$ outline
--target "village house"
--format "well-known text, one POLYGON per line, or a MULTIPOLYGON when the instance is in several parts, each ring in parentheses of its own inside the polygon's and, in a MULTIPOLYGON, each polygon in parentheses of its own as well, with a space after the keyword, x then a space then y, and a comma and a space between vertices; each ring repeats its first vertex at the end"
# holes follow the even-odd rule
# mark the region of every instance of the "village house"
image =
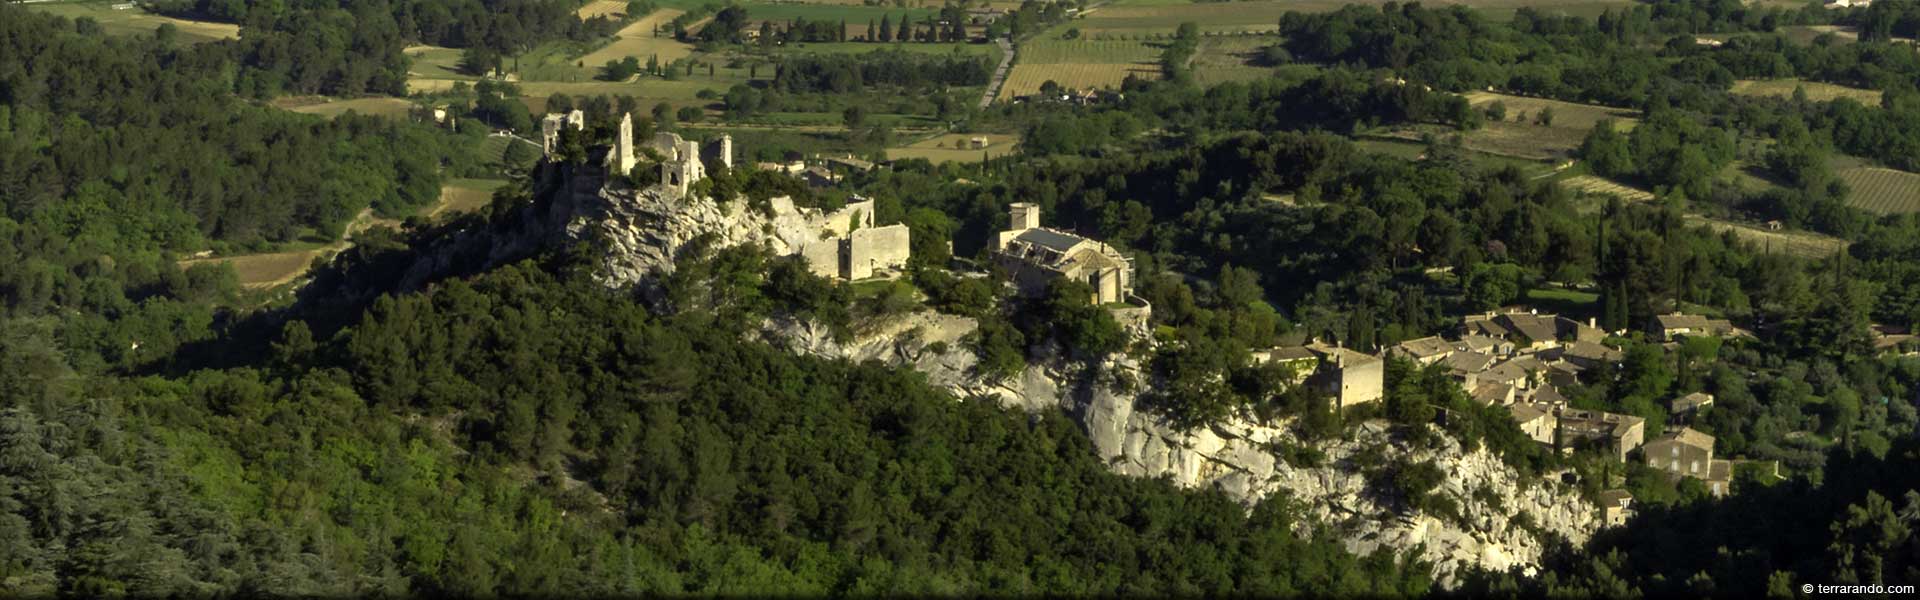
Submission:
POLYGON ((1474 334, 1468 334, 1453 342, 1454 350, 1486 353, 1495 356, 1511 356, 1516 350, 1515 344, 1503 338, 1474 334))
POLYGON ((1391 347, 1387 351, 1388 355, 1407 359, 1424 366, 1439 362, 1450 356, 1454 351, 1453 344, 1436 335, 1404 341, 1391 347))
POLYGON ((1714 396, 1703 392, 1694 392, 1675 399, 1669 402, 1669 415, 1674 422, 1689 422, 1696 415, 1699 409, 1712 405, 1714 401, 1714 396))
POLYGON ((1624 352, 1593 341, 1575 341, 1541 353, 1543 357, 1565 361, 1577 365, 1583 369, 1597 368, 1604 364, 1619 365, 1624 359, 1624 352))
POLYGON ((1676 431, 1668 433, 1647 443, 1642 450, 1643 458, 1649 466, 1664 471, 1676 477, 1684 476, 1702 480, 1714 496, 1724 496, 1730 489, 1732 467, 1730 461, 1713 459, 1714 437, 1689 427, 1684 427, 1676 431))
POLYGON ((1041 296, 1055 279, 1066 279, 1086 283, 1093 289, 1089 303, 1100 305, 1125 302, 1133 292, 1133 266, 1131 260, 1111 246, 1073 234, 1040 226, 1040 206, 1030 203, 1015 203, 1010 206, 1011 214, 1010 229, 999 233, 994 240, 993 255, 996 264, 1007 271, 1023 295, 1034 297, 1041 296))
POLYGON ((1557 412, 1556 444, 1563 450, 1586 446, 1603 448, 1619 460, 1624 461, 1629 452, 1640 446, 1644 438, 1644 418, 1636 416, 1567 408, 1557 412))
POLYGON ((1712 319, 1699 315, 1690 315, 1676 312, 1653 317, 1649 324, 1648 331, 1657 341, 1666 342, 1676 341, 1679 337, 1691 336, 1724 337, 1734 336, 1744 334, 1725 319, 1712 319))
POLYGON ((1378 401, 1383 397, 1385 361, 1380 357, 1317 341, 1304 346, 1287 346, 1252 352, 1253 359, 1260 362, 1272 362, 1294 366, 1295 377, 1294 383, 1311 385, 1332 396, 1336 401, 1336 406, 1343 409, 1360 404, 1378 401))
POLYGON ((1554 443, 1558 420, 1555 414, 1555 407, 1532 403, 1517 403, 1509 406, 1509 411, 1523 433, 1536 442, 1550 446, 1554 443))
POLYGON ((1630 493, 1622 489, 1611 489, 1600 492, 1597 499, 1601 509, 1601 521, 1604 527, 1616 527, 1623 526, 1633 513, 1631 505, 1633 499, 1630 493))
POLYGON ((1605 332, 1590 322, 1584 324, 1569 318, 1529 311, 1525 312, 1508 312, 1466 316, 1463 320, 1462 336, 1483 336, 1513 341, 1516 349, 1557 347, 1562 341, 1576 341, 1599 342, 1605 338, 1605 332))
POLYGON ((1498 406, 1513 404, 1515 400, 1517 387, 1503 383, 1482 383, 1472 390, 1470 395, 1473 400, 1483 405, 1498 406))

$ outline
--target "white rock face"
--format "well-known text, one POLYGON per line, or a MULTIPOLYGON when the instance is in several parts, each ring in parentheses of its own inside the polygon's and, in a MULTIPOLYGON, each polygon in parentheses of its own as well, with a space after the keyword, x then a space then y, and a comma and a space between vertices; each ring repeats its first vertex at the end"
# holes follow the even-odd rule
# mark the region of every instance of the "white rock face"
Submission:
MULTIPOLYGON (((1436 581, 1451 588, 1460 569, 1475 566, 1496 570, 1536 568, 1547 541, 1515 523, 1523 515, 1539 528, 1577 544, 1585 541, 1599 525, 1595 509, 1568 486, 1539 479, 1526 479, 1483 447, 1468 453, 1444 434, 1432 449, 1418 449, 1391 438, 1384 422, 1367 423, 1350 431, 1350 439, 1314 444, 1326 457, 1317 467, 1295 467, 1267 449, 1275 442, 1302 444, 1284 423, 1261 424, 1239 419, 1187 432, 1178 431, 1154 414, 1140 409, 1139 394, 1118 392, 1079 373, 1042 365, 1030 365, 1021 375, 999 383, 985 383, 970 373, 975 361, 972 352, 950 341, 947 354, 915 353, 910 346, 929 344, 900 333, 937 321, 940 340, 957 340, 975 327, 971 319, 923 312, 841 344, 793 322, 769 322, 764 337, 798 352, 859 361, 873 359, 912 367, 928 374, 931 381, 961 395, 981 394, 999 397, 1003 404, 1031 410, 1061 409, 1082 424, 1104 462, 1118 473, 1142 477, 1166 477, 1186 488, 1215 488, 1248 505, 1281 494, 1305 508, 1311 527, 1325 528, 1344 540, 1351 551, 1363 554, 1379 550, 1406 551, 1424 543, 1421 558, 1434 564, 1436 581), (1376 448, 1386 463, 1431 461, 1448 477, 1436 491, 1459 505, 1463 523, 1431 515, 1401 513, 1396 500, 1369 488, 1367 474, 1356 464, 1355 455, 1376 448)), ((1114 356, 1102 368, 1131 374, 1135 381, 1146 381, 1141 366, 1125 356, 1114 356)))
MULTIPOLYGON (((1300 444, 1284 423, 1262 424, 1239 419, 1192 431, 1179 431, 1141 407, 1139 393, 1111 390, 1112 377, 1095 376, 1061 359, 1030 366, 1019 376, 993 383, 973 374, 977 359, 961 340, 978 326, 971 318, 924 312, 880 323, 858 324, 851 340, 838 340, 824 327, 788 320, 770 320, 762 325, 763 340, 799 353, 858 361, 873 360, 917 369, 933 383, 957 394, 997 397, 1004 405, 1033 411, 1061 410, 1082 424, 1101 458, 1117 472, 1138 477, 1168 477, 1182 487, 1218 489, 1248 505, 1282 494, 1306 509, 1309 527, 1329 530, 1359 554, 1381 549, 1407 551, 1420 544, 1441 586, 1451 587, 1460 568, 1475 566, 1498 570, 1518 567, 1530 572, 1537 566, 1546 541, 1514 523, 1523 515, 1539 528, 1579 544, 1597 528, 1596 510, 1562 484, 1525 479, 1483 448, 1468 453, 1444 435, 1434 449, 1417 449, 1392 439, 1383 422, 1356 427, 1346 440, 1315 444, 1326 456, 1317 467, 1295 467, 1268 449, 1275 443, 1300 444), (1371 488, 1354 456, 1373 448, 1390 463, 1432 461, 1448 477, 1438 490, 1460 506, 1461 521, 1398 511, 1397 501, 1371 488)), ((722 245, 759 243, 778 253, 792 253, 811 241, 807 218, 788 206, 766 216, 737 201, 726 206, 704 199, 680 199, 645 191, 576 190, 565 216, 566 238, 602 237, 610 243, 600 276, 610 287, 643 286, 670 269, 687 242, 709 233, 722 245)), ((1136 382, 1150 381, 1141 365, 1126 356, 1109 357, 1100 370, 1129 376, 1136 382)))

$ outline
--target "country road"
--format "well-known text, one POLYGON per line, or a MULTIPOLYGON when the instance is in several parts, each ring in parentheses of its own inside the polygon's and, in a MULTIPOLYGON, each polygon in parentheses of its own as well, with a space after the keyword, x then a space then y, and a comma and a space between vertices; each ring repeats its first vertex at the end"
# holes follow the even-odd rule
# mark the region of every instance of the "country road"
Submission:
POLYGON ((1015 55, 1015 48, 1008 38, 1003 37, 994 41, 1002 51, 1002 59, 984 92, 978 108, 985 109, 993 102, 1011 68, 1015 55))

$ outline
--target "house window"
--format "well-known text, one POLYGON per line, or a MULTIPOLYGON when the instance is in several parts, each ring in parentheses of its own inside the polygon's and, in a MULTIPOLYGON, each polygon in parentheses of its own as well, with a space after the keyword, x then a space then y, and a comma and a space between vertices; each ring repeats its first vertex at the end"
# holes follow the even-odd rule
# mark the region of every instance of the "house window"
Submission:
POLYGON ((1670 456, 1677 458, 1679 454, 1679 449, 1677 445, 1673 446, 1670 446, 1670 456))
POLYGON ((1694 473, 1699 473, 1699 464, 1698 460, 1693 460, 1690 464, 1690 471, 1694 473))

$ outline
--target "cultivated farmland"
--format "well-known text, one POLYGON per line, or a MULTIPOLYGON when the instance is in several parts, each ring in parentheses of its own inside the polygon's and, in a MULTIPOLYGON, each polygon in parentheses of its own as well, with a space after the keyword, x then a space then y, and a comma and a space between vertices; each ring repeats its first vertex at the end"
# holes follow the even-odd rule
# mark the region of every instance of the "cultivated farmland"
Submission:
POLYGON ((887 149, 888 157, 893 159, 924 158, 934 163, 957 162, 978 162, 983 156, 998 157, 1013 153, 1018 149, 1018 136, 1003 134, 943 134, 915 142, 906 146, 887 149), (970 148, 970 139, 974 137, 986 137, 990 145, 983 149, 970 148))
POLYGON ((1006 99, 1037 93, 1046 81, 1053 81, 1064 88, 1075 89, 1118 88, 1128 75, 1150 80, 1160 78, 1160 71, 1156 65, 1127 64, 1017 64, 1012 70, 999 96, 1006 99))
POLYGON ((1017 61, 1010 73, 998 97, 1008 99, 1036 93, 1046 81, 1053 81, 1064 88, 1075 89, 1118 88, 1129 75, 1144 79, 1157 79, 1161 76, 1158 62, 1159 48, 1144 42, 1111 40, 1036 40, 1023 45, 1019 50, 1017 61))
POLYGON ((615 17, 624 14, 627 3, 620 0, 594 0, 580 7, 577 12, 578 17, 582 19, 588 19, 596 17, 615 17))
POLYGON ((456 80, 475 81, 477 77, 461 72, 458 66, 463 52, 459 49, 424 45, 417 45, 406 48, 403 53, 411 59, 408 74, 410 91, 414 88, 414 80, 456 80))
POLYGON ((1737 81, 1731 89, 1731 93, 1753 96, 1768 96, 1790 98, 1796 89, 1804 89, 1807 99, 1814 101, 1830 101, 1842 98, 1850 98, 1868 106, 1880 106, 1882 92, 1875 90, 1862 89, 1822 82, 1805 81, 1796 79, 1779 79, 1777 80, 1747 80, 1737 81))
POLYGON ((1631 202, 1645 202, 1654 200, 1655 196, 1647 191, 1615 182, 1604 178, 1592 175, 1577 175, 1561 181, 1561 185, 1569 189, 1587 193, 1612 195, 1631 202))
POLYGON ((274 102, 276 106, 295 112, 324 116, 331 119, 352 111, 365 115, 395 118, 405 117, 414 105, 405 99, 386 97, 373 97, 350 99, 331 100, 324 98, 303 97, 282 99, 274 102))
POLYGON ((1920 213, 1920 175, 1899 170, 1871 167, 1841 169, 1837 174, 1850 188, 1849 203, 1856 208, 1877 214, 1920 213))
POLYGON ((578 60, 589 67, 598 67, 612 61, 632 56, 638 58, 643 65, 651 57, 657 56, 662 65, 693 54, 693 46, 673 39, 669 31, 662 31, 658 37, 654 33, 656 27, 665 28, 667 24, 685 12, 678 9, 661 9, 635 21, 618 32, 616 41, 582 57, 578 60))
POLYGON ((138 8, 115 10, 112 5, 118 2, 88 2, 39 3, 27 5, 35 10, 64 16, 70 18, 90 17, 100 24, 103 31, 112 35, 151 35, 160 24, 173 24, 176 28, 178 41, 186 43, 199 43, 227 39, 239 39, 239 26, 234 24, 187 20, 149 13, 138 8))
MULTIPOLYGON (((1506 112, 1503 120, 1487 122, 1482 128, 1464 134, 1464 144, 1468 149, 1532 160, 1551 160, 1563 158, 1579 146, 1594 125, 1604 119, 1613 119, 1617 130, 1629 130, 1637 122, 1633 111, 1600 106, 1485 92, 1473 92, 1465 96, 1475 108, 1485 109, 1497 101, 1505 106, 1506 112), (1552 107, 1553 118, 1550 126, 1536 123, 1541 110, 1552 107)), ((1399 128, 1387 134, 1406 139, 1419 139, 1425 134, 1451 135, 1454 131, 1448 128, 1418 126, 1399 128)))
MULTIPOLYGON (((1689 213, 1685 218, 1687 225, 1708 227, 1719 233, 1731 233, 1743 240, 1757 246, 1764 252, 1779 253, 1812 258, 1825 257, 1844 250, 1849 242, 1835 237, 1804 231, 1773 230, 1749 224, 1711 218, 1689 213)), ((1652 193, 1592 175, 1580 175, 1565 179, 1561 183, 1568 188, 1596 194, 1611 195, 1630 202, 1652 201, 1654 197, 1652 193)), ((1590 210, 1597 210, 1598 203, 1590 203, 1590 210)))
POLYGON ((1189 64, 1197 84, 1208 86, 1229 81, 1242 81, 1262 79, 1274 76, 1275 68, 1257 65, 1261 52, 1267 47, 1280 42, 1278 37, 1259 35, 1222 35, 1203 38, 1195 55, 1189 64))
POLYGON ((444 185, 439 201, 429 207, 422 209, 421 216, 431 219, 437 219, 443 216, 475 211, 491 204, 493 191, 507 184, 501 180, 471 179, 454 179, 444 185))

